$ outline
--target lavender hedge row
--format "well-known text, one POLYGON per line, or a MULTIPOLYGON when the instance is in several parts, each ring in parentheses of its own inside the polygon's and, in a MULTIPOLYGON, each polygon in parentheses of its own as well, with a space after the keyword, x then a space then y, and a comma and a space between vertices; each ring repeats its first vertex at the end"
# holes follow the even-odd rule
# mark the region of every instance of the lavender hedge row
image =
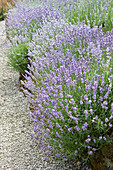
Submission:
MULTIPOLYGON (((111 0, 108 3, 108 0, 104 1, 92 1, 90 2, 86 0, 85 1, 75 1, 71 0, 67 1, 61 0, 62 1, 56 0, 46 0, 42 1, 38 0, 27 0, 27 1, 19 3, 15 3, 16 8, 9 10, 6 21, 7 25, 7 29, 8 35, 10 41, 9 43, 11 47, 11 50, 9 54, 9 63, 12 67, 18 71, 22 70, 22 72, 24 72, 26 67, 23 67, 23 66, 20 61, 22 60, 21 55, 18 55, 20 50, 19 50, 21 45, 19 47, 19 44, 26 44, 27 46, 29 42, 33 40, 33 35, 36 33, 40 34, 40 30, 42 27, 44 19, 50 21, 54 18, 56 20, 57 20, 61 18, 70 23, 70 22, 75 25, 76 23, 80 23, 84 20, 85 24, 92 28, 92 27, 96 25, 101 28, 106 32, 112 29, 113 17, 112 13, 113 8, 113 4, 111 0), (13 57, 15 49, 17 49, 17 56, 15 52, 15 57, 13 57), (98 9, 96 8, 99 7, 98 9)), ((24 60, 28 60, 27 56, 24 60)))
POLYGON ((6 20, 7 28, 6 28, 8 32, 9 36, 9 39, 12 45, 18 44, 23 42, 26 43, 32 40, 32 34, 36 32, 37 29, 42 27, 42 23, 43 19, 50 20, 52 16, 53 17, 56 17, 56 19, 59 18, 59 15, 56 9, 53 8, 49 9, 46 5, 42 7, 41 5, 38 5, 34 7, 30 6, 30 4, 28 3, 22 2, 24 3, 16 3, 15 6, 17 7, 13 7, 10 11, 9 9, 6 20))
MULTIPOLYGON (((25 80, 21 82, 27 90, 23 89, 28 101, 28 105, 32 110, 30 114, 31 117, 34 122, 34 134, 31 134, 40 149, 41 149, 48 155, 53 152, 58 157, 62 158, 65 160, 73 158, 88 161, 95 152, 108 143, 112 143, 113 133, 109 133, 113 125, 113 29, 105 31, 97 25, 93 23, 93 27, 85 21, 83 22, 80 18, 76 23, 73 19, 73 5, 72 1, 62 1, 58 4, 59 1, 53 2, 54 7, 50 8, 51 0, 43 1, 43 5, 35 7, 28 7, 25 13, 26 19, 22 18, 22 23, 20 19, 16 26, 16 18, 20 18, 21 12, 15 15, 14 30, 16 30, 18 34, 11 34, 12 30, 10 32, 12 44, 18 49, 21 45, 21 43, 28 45, 27 55, 30 56, 29 59, 28 71, 26 71, 25 80), (40 9, 44 9, 44 14, 42 19, 37 13, 40 9), (61 15, 64 10, 64 15, 67 15, 66 11, 68 12, 71 11, 69 17, 61 15), (36 20, 32 20, 36 15, 36 20), (69 19, 72 14, 72 20, 69 19), (27 27, 27 24, 33 28, 27 27), (59 15, 57 9, 57 8, 59 8, 59 15), (30 15, 33 18, 30 20, 30 15), (53 9, 55 14, 53 16, 53 9), (47 10, 49 14, 46 15, 47 10), (30 37, 26 35, 31 35, 31 39, 30 37), (70 4, 72 8, 69 8, 70 4), (31 23, 34 21, 34 25, 31 23), (24 28, 22 32, 20 31, 24 28)), ((18 60, 19 55, 16 55, 16 59, 18 60)), ((10 21, 8 25, 12 25, 10 21)), ((34 3, 39 2, 35 0, 34 3)), ((23 6, 21 10, 24 10, 23 6)), ((13 50, 12 54, 14 54, 13 50)))
MULTIPOLYGON (((70 22, 74 24, 80 21, 80 22, 85 21, 85 24, 90 24, 90 27, 92 27, 95 25, 99 27, 100 26, 104 27, 104 31, 110 31, 113 27, 113 1, 111 0, 80 0, 82 1, 76 0, 77 1, 73 0, 45 0, 47 1, 43 1, 43 5, 46 4, 49 6, 47 7, 54 7, 58 9, 59 9, 60 13, 65 14, 65 16, 68 20, 70 22)), ((34 2, 37 3, 41 1, 37 0, 31 0, 31 2, 34 2)))
POLYGON ((95 151, 99 150, 103 146, 112 142, 113 134, 108 134, 109 130, 113 125, 113 89, 112 85, 113 81, 113 40, 112 42, 113 34, 113 30, 106 33, 96 27, 92 29, 83 24, 79 25, 73 25, 70 23, 66 23, 63 19, 59 21, 54 20, 48 23, 43 24, 43 27, 40 32, 40 35, 37 34, 33 36, 33 40, 30 44, 30 49, 29 54, 35 58, 35 61, 31 61, 31 67, 29 66, 30 72, 25 71, 29 76, 26 75, 26 81, 22 82, 22 83, 28 90, 23 89, 28 101, 28 106, 33 109, 30 115, 34 122, 34 133, 32 136, 39 147, 49 155, 52 151, 57 157, 61 157, 65 160, 73 158, 80 159, 87 161, 89 160, 95 151))
POLYGON ((112 30, 113 26, 113 1, 111 0, 82 0, 74 3, 74 5, 71 5, 71 9, 69 5, 68 10, 66 6, 65 12, 69 22, 72 22, 73 24, 79 21, 81 21, 80 22, 84 20, 86 24, 90 24, 91 29, 94 25, 98 26, 102 26, 104 31, 108 31, 112 30))
POLYGON ((9 28, 9 32, 10 40, 12 40, 12 42, 17 42, 17 43, 21 42, 25 41, 24 42, 32 40, 32 33, 34 33, 37 29, 41 27, 41 23, 44 18, 52 17, 53 15, 57 18, 61 17, 60 13, 61 13, 63 18, 67 18, 69 22, 75 23, 84 21, 87 25, 89 24, 91 28, 95 25, 105 27, 105 31, 110 31, 113 27, 113 4, 112 0, 101 0, 87 1, 89 0, 81 1, 75 1, 71 0, 67 1, 61 0, 42 0, 44 1, 36 0, 27 0, 27 1, 20 4, 21 3, 16 3, 16 8, 13 8, 13 10, 9 10, 7 17, 7 24, 9 28))

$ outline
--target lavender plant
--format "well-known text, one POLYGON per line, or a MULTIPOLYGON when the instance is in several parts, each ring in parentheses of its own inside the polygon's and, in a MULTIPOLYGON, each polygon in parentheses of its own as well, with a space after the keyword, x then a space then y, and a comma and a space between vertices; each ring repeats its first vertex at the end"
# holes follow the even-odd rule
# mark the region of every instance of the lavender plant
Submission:
MULTIPOLYGON (((89 33, 84 31, 84 27, 77 32, 75 30, 71 32, 71 26, 69 32, 66 30, 59 42, 60 45, 58 45, 57 40, 55 46, 60 47, 60 51, 56 48, 54 48, 47 52, 47 51, 43 49, 43 55, 40 58, 36 58, 36 62, 31 62, 30 72, 26 72, 29 76, 26 75, 26 81, 22 82, 24 86, 33 93, 29 93, 29 91, 23 89, 26 96, 28 100, 28 106, 34 108, 30 114, 34 122, 34 132, 35 132, 32 136, 39 147, 48 155, 52 152, 58 157, 62 156, 64 160, 74 158, 81 159, 88 161, 95 152, 105 145, 112 142, 113 138, 113 134, 109 134, 109 130, 113 125, 113 85, 112 87, 113 79, 113 44, 112 40, 113 32, 108 32, 105 34, 100 30, 100 34, 95 34, 95 29, 89 29, 89 33), (76 41, 80 43, 77 47, 77 51, 80 52, 76 58, 76 51, 71 50, 74 45, 71 38, 69 42, 67 47, 68 36, 73 34, 78 35, 78 38, 85 39, 85 42, 87 42, 87 47, 79 41, 76 41), (70 43, 71 49, 68 48, 70 43), (64 47, 62 44, 63 41, 64 47)), ((50 41, 48 40, 51 44, 51 38, 50 41)))
POLYGON ((69 22, 75 23, 79 21, 81 21, 80 22, 84 20, 87 25, 89 23, 91 28, 95 25, 99 26, 102 25, 104 31, 108 31, 112 30, 113 26, 113 1, 111 0, 94 0, 92 1, 86 0, 84 1, 78 1, 72 5, 71 4, 71 8, 69 7, 68 7, 66 14, 67 19, 68 17, 69 22))
POLYGON ((29 43, 32 39, 33 34, 39 30, 37 29, 41 29, 43 21, 44 20, 49 20, 54 17, 56 19, 58 18, 59 14, 57 14, 57 11, 52 8, 51 10, 47 9, 49 8, 45 6, 43 7, 39 5, 34 7, 32 7, 27 3, 23 2, 19 3, 15 3, 15 6, 17 7, 14 7, 8 11, 6 22, 7 22, 7 26, 8 36, 9 40, 8 41, 10 48, 11 48, 10 53, 8 56, 10 65, 15 69, 18 71, 25 72, 26 67, 27 68, 28 59, 26 56, 24 59, 23 49, 22 51, 19 50, 21 49, 23 44, 23 48, 26 52, 26 48, 28 45, 28 41, 29 43), (14 56, 13 54, 14 51, 14 56))
POLYGON ((46 151, 47 154, 49 154, 49 150, 53 149, 57 157, 63 154, 64 158, 81 158, 87 161, 90 156, 97 150, 106 144, 111 143, 113 138, 112 134, 107 133, 112 126, 113 120, 113 90, 112 86, 113 80, 113 72, 110 64, 107 74, 103 69, 103 65, 100 63, 98 68, 95 72, 91 79, 88 75, 93 74, 92 73, 86 63, 82 63, 79 59, 78 63, 74 58, 67 66, 65 64, 61 66, 55 71, 44 72, 42 75, 38 74, 36 67, 39 67, 38 63, 33 65, 35 67, 34 72, 35 75, 33 75, 27 79, 27 88, 30 87, 30 90, 34 88, 32 79, 36 78, 35 79, 36 84, 33 93, 36 95, 32 96, 32 94, 26 93, 30 104, 31 100, 34 108, 34 112, 31 115, 35 123, 34 128, 35 133, 34 138, 41 149, 46 151), (47 148, 44 144, 45 140, 49 142, 47 148))
POLYGON ((17 43, 23 43, 28 42, 32 40, 32 34, 36 32, 36 30, 37 30, 42 27, 42 21, 43 19, 47 19, 50 20, 50 16, 51 17, 55 16, 56 18, 60 16, 59 15, 56 10, 52 8, 51 10, 46 6, 42 7, 41 5, 38 5, 34 7, 33 7, 29 5, 31 4, 23 2, 19 3, 15 3, 16 7, 14 7, 10 10, 8 12, 6 22, 7 28, 6 28, 8 33, 10 42, 15 45, 17 43))
MULTIPOLYGON (((57 9, 59 9, 59 12, 64 15, 64 18, 67 18, 69 22, 73 23, 74 24, 78 22, 78 21, 80 22, 85 21, 85 24, 90 24, 91 29, 94 25, 101 26, 102 26, 104 31, 110 31, 113 27, 113 4, 112 0, 89 0, 81 1, 75 0, 77 1, 70 0, 66 1, 62 0, 49 0, 45 1, 41 1, 43 4, 44 7, 45 3, 47 4, 49 8, 53 7, 53 6, 57 9)), ((36 3, 37 3, 41 2, 38 0, 33 1, 36 3)))
MULTIPOLYGON (((90 59, 93 55, 94 61, 98 60, 99 57, 102 52, 104 54, 101 56, 105 56, 105 52, 107 48, 108 47, 109 47, 109 51, 112 47, 112 39, 113 35, 112 31, 106 34, 100 29, 102 28, 93 27, 95 28, 89 29, 91 28, 83 23, 81 23, 74 25, 65 21, 64 19, 60 19, 58 20, 51 20, 51 22, 45 22, 43 23, 43 27, 34 34, 32 40, 29 44, 29 50, 28 54, 34 58, 46 57, 47 58, 49 57, 50 60, 54 60, 54 62, 61 61, 57 59, 59 58, 59 57, 64 60, 69 59, 69 57, 71 61, 72 55, 76 56, 76 60, 80 58, 81 54, 84 58, 85 59, 90 60, 90 59)), ((92 67, 95 68, 98 62, 94 62, 92 67)), ((61 62, 57 64, 61 64, 61 62)))

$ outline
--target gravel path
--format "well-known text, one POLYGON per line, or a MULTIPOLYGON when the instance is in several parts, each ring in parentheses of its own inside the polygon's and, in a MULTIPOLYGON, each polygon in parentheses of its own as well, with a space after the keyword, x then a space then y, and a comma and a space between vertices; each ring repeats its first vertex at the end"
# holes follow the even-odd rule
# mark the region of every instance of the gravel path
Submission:
MULTIPOLYGON (((37 153, 37 151, 33 147, 34 142, 30 139, 30 132, 31 124, 29 116, 29 111, 27 107, 26 101, 23 95, 19 90, 18 77, 19 77, 18 73, 13 70, 7 66, 7 59, 6 55, 8 50, 6 45, 5 38, 5 32, 3 36, 2 37, 0 33, 0 130, 1 134, 0 141, 0 170, 21 170, 32 169, 36 169, 37 166, 37 170, 39 165, 37 164, 41 162, 41 159, 37 153)), ((4 29, 3 27, 5 26, 4 22, 0 22, 0 32, 4 29)))
POLYGON ((80 162, 76 163, 77 162, 68 163, 64 164, 64 163, 60 164, 56 163, 53 161, 44 161, 44 156, 42 153, 35 144, 33 140, 31 139, 30 134, 32 131, 32 122, 30 119, 29 114, 29 110, 27 107, 27 102, 22 92, 19 91, 19 85, 18 80, 19 76, 17 72, 8 67, 7 62, 7 55, 8 49, 6 43, 6 37, 5 33, 2 34, 3 29, 4 31, 5 25, 4 21, 3 21, 1 22, 0 23, 0 134, 0 170, 73 170, 71 169, 76 170, 76 169, 81 170, 91 170, 90 166, 89 165, 81 164, 80 162))

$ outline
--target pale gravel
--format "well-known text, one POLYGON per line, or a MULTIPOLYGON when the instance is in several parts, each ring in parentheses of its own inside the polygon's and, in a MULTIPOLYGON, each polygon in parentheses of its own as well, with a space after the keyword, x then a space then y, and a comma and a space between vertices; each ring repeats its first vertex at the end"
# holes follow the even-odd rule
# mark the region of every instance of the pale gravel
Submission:
POLYGON ((18 80, 19 78, 19 74, 8 66, 7 63, 8 59, 7 58, 8 47, 7 47, 5 31, 4 33, 2 33, 5 27, 5 24, 3 20, 1 23, 0 21, 0 170, 78 170, 91 170, 92 168, 87 164, 80 164, 78 167, 76 162, 75 161, 70 163, 63 163, 59 164, 54 161, 55 160, 49 161, 45 161, 44 159, 44 155, 38 148, 32 139, 31 140, 30 133, 31 133, 33 129, 32 127, 33 123, 30 118, 29 114, 29 110, 27 106, 27 102, 22 92, 19 91, 19 84, 18 80))

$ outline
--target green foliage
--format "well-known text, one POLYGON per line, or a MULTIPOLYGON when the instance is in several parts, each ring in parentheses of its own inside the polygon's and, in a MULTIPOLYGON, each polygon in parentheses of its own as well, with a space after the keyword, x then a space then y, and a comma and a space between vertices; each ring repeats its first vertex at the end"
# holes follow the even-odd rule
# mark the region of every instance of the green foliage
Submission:
POLYGON ((25 70, 27 70, 28 62, 29 61, 28 58, 29 57, 28 54, 28 45, 24 44, 20 44, 16 46, 13 46, 10 50, 9 55, 8 53, 9 62, 8 62, 10 66, 11 66, 17 71, 23 73, 25 73, 25 70))
POLYGON ((6 13, 6 9, 2 6, 0 13, 0 21, 4 20, 5 17, 4 16, 5 11, 6 13))
POLYGON ((95 0, 93 1, 91 0, 90 2, 88 0, 77 2, 76 3, 72 5, 72 7, 68 9, 65 13, 66 14, 66 18, 68 18, 68 21, 74 24, 74 23, 85 21, 85 24, 89 24, 92 29, 94 23, 97 27, 102 26, 103 29, 107 31, 111 31, 113 27, 113 21, 112 23, 113 17, 113 11, 112 13, 113 5, 113 1, 109 0, 111 1, 106 0, 105 3, 103 0, 99 1, 95 0))

